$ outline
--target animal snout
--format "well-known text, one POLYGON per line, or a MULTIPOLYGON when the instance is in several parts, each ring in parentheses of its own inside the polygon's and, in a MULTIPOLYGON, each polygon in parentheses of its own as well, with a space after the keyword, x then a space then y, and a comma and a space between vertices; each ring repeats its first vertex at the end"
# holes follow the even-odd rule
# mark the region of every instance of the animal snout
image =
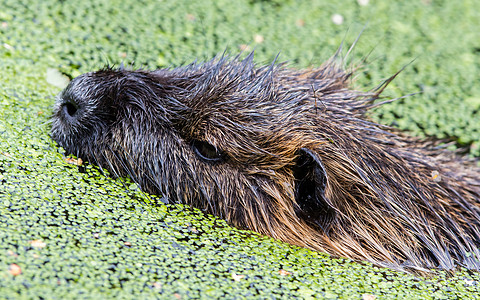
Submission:
POLYGON ((70 101, 67 101, 62 105, 61 112, 65 117, 68 121, 68 119, 77 118, 80 113, 80 109, 79 105, 70 101))
POLYGON ((72 126, 76 126, 83 123, 88 117, 91 113, 88 112, 92 110, 92 107, 87 100, 74 90, 69 89, 60 94, 57 100, 57 115, 60 119, 66 125, 72 126))

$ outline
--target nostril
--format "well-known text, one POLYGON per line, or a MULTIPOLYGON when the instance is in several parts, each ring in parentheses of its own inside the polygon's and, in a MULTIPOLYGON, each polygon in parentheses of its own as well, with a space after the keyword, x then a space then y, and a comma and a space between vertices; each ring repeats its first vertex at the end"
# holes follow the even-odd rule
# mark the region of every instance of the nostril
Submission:
POLYGON ((78 109, 73 103, 68 102, 63 105, 63 110, 65 114, 71 117, 74 117, 78 109))

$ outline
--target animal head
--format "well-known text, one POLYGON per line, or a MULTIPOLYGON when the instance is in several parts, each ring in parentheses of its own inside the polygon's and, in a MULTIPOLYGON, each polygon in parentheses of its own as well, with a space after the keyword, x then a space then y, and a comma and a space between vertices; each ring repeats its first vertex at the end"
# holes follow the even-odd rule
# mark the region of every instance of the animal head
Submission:
POLYGON ((172 202, 185 203, 226 219, 236 226, 249 229, 304 246, 321 237, 304 238, 317 230, 327 232, 336 213, 327 197, 328 175, 316 148, 331 141, 317 133, 324 107, 323 101, 354 100, 359 95, 346 89, 348 74, 331 65, 315 70, 300 72, 290 70, 275 64, 260 68, 254 67, 251 55, 243 60, 222 58, 207 63, 169 70, 145 71, 132 71, 107 69, 82 75, 74 79, 58 97, 54 111, 52 136, 67 152, 97 164, 119 176, 129 175, 147 192, 164 195, 172 202))
POLYGON ((350 73, 343 71, 330 61, 318 69, 295 71, 278 64, 255 68, 251 55, 244 60, 223 58, 179 68, 150 71, 135 71, 106 69, 76 77, 59 96, 54 110, 52 136, 66 151, 100 166, 119 176, 129 175, 144 191, 164 196, 172 203, 184 203, 225 219, 235 226, 252 230, 294 244, 334 254, 402 269, 406 266, 417 268, 439 267, 449 269, 458 264, 476 269, 480 268, 478 246, 480 242, 480 186, 478 169, 466 168, 463 160, 445 154, 417 140, 398 135, 391 130, 368 120, 363 115, 383 89, 384 85, 375 93, 361 93, 349 89, 350 73), (442 174, 440 179, 430 178, 433 173, 442 174))

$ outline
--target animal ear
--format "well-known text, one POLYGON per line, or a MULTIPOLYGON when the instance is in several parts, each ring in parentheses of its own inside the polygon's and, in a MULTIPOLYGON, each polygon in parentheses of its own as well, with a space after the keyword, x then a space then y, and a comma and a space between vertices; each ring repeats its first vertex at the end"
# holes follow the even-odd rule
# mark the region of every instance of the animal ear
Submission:
POLYGON ((319 156, 313 150, 302 148, 298 150, 296 162, 293 168, 293 174, 295 178, 295 198, 297 205, 296 213, 298 217, 321 228, 325 232, 327 232, 336 214, 335 210, 330 201, 326 198, 325 193, 328 177, 324 166, 319 156))

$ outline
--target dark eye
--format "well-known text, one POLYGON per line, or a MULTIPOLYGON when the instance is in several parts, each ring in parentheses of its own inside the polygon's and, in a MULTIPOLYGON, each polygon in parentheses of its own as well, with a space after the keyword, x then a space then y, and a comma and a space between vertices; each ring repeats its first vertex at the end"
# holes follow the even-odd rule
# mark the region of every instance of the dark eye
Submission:
POLYGON ((210 162, 218 162, 222 160, 223 160, 224 156, 222 152, 218 149, 212 145, 206 142, 195 140, 192 142, 192 146, 194 150, 194 152, 204 160, 210 162))

